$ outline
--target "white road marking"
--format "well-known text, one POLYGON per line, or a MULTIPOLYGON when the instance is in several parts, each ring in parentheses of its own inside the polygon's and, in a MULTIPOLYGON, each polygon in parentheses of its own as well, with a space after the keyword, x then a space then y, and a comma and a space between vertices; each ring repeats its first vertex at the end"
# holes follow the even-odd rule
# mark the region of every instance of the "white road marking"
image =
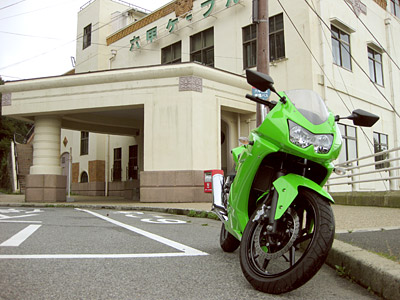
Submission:
POLYGON ((29 217, 32 216, 37 216, 37 214, 28 214, 26 215, 14 216, 10 216, 0 215, 0 220, 7 219, 23 218, 29 217))
POLYGON ((17 210, 13 208, 8 208, 10 209, 0 209, 0 213, 18 213, 22 211, 18 210, 17 210))
POLYGON ((90 214, 104 220, 121 227, 136 233, 144 236, 148 238, 164 244, 168 246, 176 249, 183 252, 187 255, 191 256, 202 255, 209 255, 206 253, 201 251, 182 244, 157 235, 140 229, 118 221, 112 219, 97 213, 87 210, 80 209, 76 208, 76 210, 82 211, 90 214))
POLYGON ((34 209, 31 211, 26 210, 22 209, 23 210, 19 209, 18 210, 14 208, 5 209, 1 208, 0 211, 1 214, 16 213, 23 213, 21 212, 29 213, 37 213, 44 212, 43 210, 39 209, 34 209))
POLYGON ((135 216, 130 214, 125 215, 126 217, 135 218, 139 218, 139 216, 135 216))
POLYGON ((145 214, 143 212, 139 212, 125 211, 116 211, 118 212, 114 212, 114 214, 134 214, 141 215, 145 214))
POLYGON ((191 256, 208 255, 207 253, 199 254, 191 254, 180 252, 176 252, 174 253, 153 253, 131 254, 72 254, 36 255, 0 255, 0 259, 110 259, 131 258, 155 258, 174 257, 191 256))
POLYGON ((1 244, 0 243, 0 247, 17 247, 20 245, 28 238, 38 229, 43 225, 29 225, 6 241, 1 244))
POLYGON ((39 224, 43 222, 41 221, 18 221, 8 220, 6 221, 0 220, 0 223, 31 223, 36 224, 34 223, 39 224))
POLYGON ((26 255, 0 255, 0 259, 104 259, 149 258, 181 257, 186 256, 205 256, 209 254, 174 241, 168 239, 145 231, 129 225, 125 224, 104 216, 88 210, 76 209, 80 211, 85 212, 121 227, 144 236, 151 239, 164 244, 180 251, 181 252, 165 253, 150 253, 128 254, 46 254, 42 255, 38 254, 26 255))
POLYGON ((148 218, 146 219, 141 219, 142 222, 157 224, 186 224, 187 222, 182 220, 170 219, 152 219, 148 218))

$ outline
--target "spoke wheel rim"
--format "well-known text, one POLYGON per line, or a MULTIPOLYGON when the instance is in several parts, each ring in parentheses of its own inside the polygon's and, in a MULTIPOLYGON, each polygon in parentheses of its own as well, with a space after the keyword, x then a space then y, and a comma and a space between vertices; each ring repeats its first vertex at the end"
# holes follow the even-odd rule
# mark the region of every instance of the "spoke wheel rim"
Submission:
MULTIPOLYGON (((285 245, 276 246, 274 253, 270 244, 268 247, 266 244, 266 240, 262 240, 267 226, 266 222, 258 222, 253 231, 251 240, 248 251, 248 260, 254 271, 261 277, 278 277, 285 273, 289 272, 295 265, 301 261, 307 252, 314 236, 314 232, 309 232, 309 228, 304 228, 303 228, 297 212, 294 208, 290 207, 281 219, 290 218, 290 220, 286 222, 292 224, 287 228, 281 224, 280 230, 289 229, 289 233, 285 232, 286 236, 285 240, 285 245), (296 251, 298 248, 299 240, 305 241, 310 240, 308 245, 301 255, 298 256, 296 262, 296 251), (279 259, 281 264, 287 263, 287 266, 276 272, 270 270, 267 268, 278 261, 279 259), (308 229, 308 234, 304 235, 305 229, 308 229)), ((308 205, 303 211, 307 211, 307 218, 311 216, 315 223, 316 212, 312 205, 308 205)), ((281 237, 284 235, 281 231, 281 237)), ((315 230, 315 226, 313 226, 313 230, 315 230)))

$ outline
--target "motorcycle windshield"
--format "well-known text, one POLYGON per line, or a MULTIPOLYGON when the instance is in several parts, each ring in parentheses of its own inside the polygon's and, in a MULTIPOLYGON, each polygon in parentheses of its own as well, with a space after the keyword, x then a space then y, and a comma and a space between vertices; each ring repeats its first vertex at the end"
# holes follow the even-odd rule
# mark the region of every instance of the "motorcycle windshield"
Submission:
POLYGON ((319 125, 327 121, 329 116, 329 112, 322 98, 318 94, 311 90, 292 90, 290 91, 285 91, 285 93, 293 104, 294 104, 298 111, 310 122, 315 125, 319 125))

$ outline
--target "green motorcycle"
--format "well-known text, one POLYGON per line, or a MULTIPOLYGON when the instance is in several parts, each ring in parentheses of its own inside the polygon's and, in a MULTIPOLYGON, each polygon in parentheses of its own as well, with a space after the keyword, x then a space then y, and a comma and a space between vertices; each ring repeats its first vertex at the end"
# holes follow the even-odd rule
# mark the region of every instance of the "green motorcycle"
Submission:
POLYGON ((359 109, 354 111, 351 116, 341 118, 330 113, 321 97, 313 91, 305 90, 296 90, 277 93, 273 86, 272 77, 259 72, 247 70, 247 82, 261 91, 269 90, 278 95, 279 101, 266 101, 250 95, 245 95, 248 99, 266 105, 270 110, 262 124, 250 133, 249 138, 241 138, 242 146, 232 150, 236 173, 225 176, 217 174, 212 177, 213 191, 213 210, 221 220, 220 247, 227 252, 234 252, 240 245, 240 261, 242 270, 246 278, 254 288, 267 293, 278 294, 288 292, 301 286, 314 276, 324 263, 333 242, 335 230, 334 216, 330 204, 335 201, 323 187, 333 171, 339 173, 343 170, 335 169, 332 162, 339 156, 342 144, 342 138, 336 122, 342 119, 351 119, 355 125, 371 127, 380 117, 359 109))

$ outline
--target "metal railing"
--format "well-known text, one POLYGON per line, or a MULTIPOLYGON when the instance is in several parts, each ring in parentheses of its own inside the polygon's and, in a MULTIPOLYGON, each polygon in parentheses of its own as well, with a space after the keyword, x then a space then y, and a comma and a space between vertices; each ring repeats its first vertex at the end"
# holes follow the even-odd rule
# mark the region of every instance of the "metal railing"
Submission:
MULTIPOLYGON (((125 5, 136 10, 141 11, 148 14, 152 12, 151 11, 147 9, 141 7, 130 3, 125 1, 119 0, 111 0, 114 2, 120 3, 125 5)), ((80 11, 81 11, 87 7, 93 2, 96 0, 90 0, 80 7, 80 11)))
POLYGON ((13 139, 15 144, 27 144, 30 139, 34 133, 34 129, 35 127, 36 126, 32 125, 28 132, 27 132, 25 136, 16 132, 14 132, 13 139))
POLYGON ((335 168, 341 168, 346 171, 346 175, 337 175, 333 173, 332 174, 326 185, 329 191, 340 191, 381 190, 399 190, 398 180, 400 179, 400 162, 399 151, 400 147, 388 150, 379 152, 371 155, 365 156, 338 164, 335 165, 335 168))
POLYGON ((34 129, 35 127, 33 124, 30 129, 26 135, 25 136, 20 134, 16 132, 14 132, 13 136, 13 140, 11 140, 10 150, 11 168, 11 176, 13 188, 13 192, 20 192, 21 190, 21 175, 19 170, 19 166, 17 148, 17 144, 27 144, 30 139, 34 133, 34 129))

